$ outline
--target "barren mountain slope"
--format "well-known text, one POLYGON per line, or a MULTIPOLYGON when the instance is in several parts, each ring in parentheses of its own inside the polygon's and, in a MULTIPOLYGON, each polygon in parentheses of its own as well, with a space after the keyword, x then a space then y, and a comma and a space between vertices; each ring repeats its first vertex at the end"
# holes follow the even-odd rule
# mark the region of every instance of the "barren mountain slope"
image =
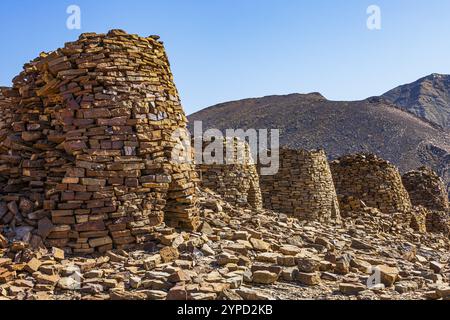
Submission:
POLYGON ((382 97, 400 108, 438 125, 446 130, 450 130, 450 75, 433 74, 420 79, 412 83, 400 86, 384 94, 382 97))
POLYGON ((203 110, 194 114, 189 117, 191 129, 194 121, 202 120, 204 129, 215 128, 222 130, 239 128, 246 129, 281 129, 281 144, 285 146, 308 149, 321 148, 325 149, 331 159, 346 154, 360 152, 369 152, 374 153, 396 164, 403 171, 411 170, 423 165, 428 165, 438 172, 450 186, 450 143, 449 134, 437 127, 395 107, 379 97, 362 101, 348 102, 329 101, 317 93, 304 95, 296 94, 281 96, 271 96, 224 103, 203 110))

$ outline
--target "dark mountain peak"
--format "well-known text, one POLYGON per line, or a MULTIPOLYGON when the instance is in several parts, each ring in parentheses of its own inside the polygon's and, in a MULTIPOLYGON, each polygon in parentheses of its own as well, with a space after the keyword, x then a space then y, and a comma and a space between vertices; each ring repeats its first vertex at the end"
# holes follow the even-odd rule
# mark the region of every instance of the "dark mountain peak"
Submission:
MULTIPOLYGON (((429 75, 421 79, 432 79, 434 80, 439 79, 437 80, 442 79, 446 79, 446 80, 450 79, 450 75, 446 74, 433 73, 429 75)), ((420 79, 419 80, 420 82, 420 79)))
POLYGON ((399 108, 437 125, 442 128, 446 129, 450 129, 450 75, 434 73, 414 82, 400 86, 385 93, 382 97, 395 105, 399 108))
POLYGON ((327 100, 321 93, 317 92, 314 92, 310 93, 301 95, 304 96, 306 98, 314 99, 322 101, 327 101, 327 100))
POLYGON ((450 88, 450 75, 445 74, 433 73, 420 79, 408 85, 419 85, 426 89, 427 90, 431 89, 430 85, 436 90, 441 90, 446 91, 448 92, 450 88))
POLYGON ((373 104, 390 104, 390 102, 388 100, 381 96, 374 96, 366 99, 367 102, 373 104))
POLYGON ((294 93, 282 95, 270 95, 261 97, 251 98, 244 99, 221 103, 208 107, 200 111, 190 115, 191 118, 198 114, 204 114, 210 112, 214 112, 228 106, 228 105, 232 104, 235 108, 239 108, 241 112, 250 111, 258 107, 269 107, 272 105, 297 105, 308 102, 310 103, 323 102, 329 101, 319 92, 313 92, 311 93, 302 94, 300 93, 294 93))
POLYGON ((328 100, 319 92, 312 92, 308 93, 294 93, 282 95, 270 95, 258 98, 253 98, 255 99, 259 99, 278 98, 294 98, 292 97, 301 98, 308 98, 313 99, 328 100))

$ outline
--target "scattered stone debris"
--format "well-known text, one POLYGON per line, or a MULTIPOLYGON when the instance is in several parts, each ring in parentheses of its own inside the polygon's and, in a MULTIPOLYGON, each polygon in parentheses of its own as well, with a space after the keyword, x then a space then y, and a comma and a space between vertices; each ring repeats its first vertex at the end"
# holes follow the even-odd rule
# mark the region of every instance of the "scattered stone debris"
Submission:
POLYGON ((209 225, 208 233, 179 231, 162 226, 154 235, 156 239, 132 250, 115 249, 102 254, 75 256, 65 255, 58 249, 33 250, 24 242, 15 242, 0 251, 0 295, 1 299, 60 300, 100 300, 113 299, 146 300, 185 299, 194 300, 225 299, 239 300, 298 299, 360 299, 446 299, 450 296, 449 283, 450 239, 442 234, 417 232, 402 221, 393 219, 391 214, 372 211, 359 212, 357 217, 343 218, 341 227, 332 227, 315 221, 302 221, 273 211, 239 207, 223 201, 222 197, 212 192, 199 190, 200 220, 209 225), (221 207, 222 211, 212 211, 210 207, 221 207))

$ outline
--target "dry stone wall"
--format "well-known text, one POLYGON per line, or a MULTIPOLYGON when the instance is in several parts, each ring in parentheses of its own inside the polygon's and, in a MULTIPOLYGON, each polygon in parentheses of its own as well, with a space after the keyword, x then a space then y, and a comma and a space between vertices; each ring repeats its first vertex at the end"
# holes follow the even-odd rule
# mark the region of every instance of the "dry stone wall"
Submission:
POLYGON ((439 211, 449 211, 449 202, 445 184, 439 176, 429 168, 423 167, 417 170, 411 171, 403 175, 403 183, 409 194, 412 204, 416 206, 422 206, 430 210, 439 211))
MULTIPOLYGON (((260 187, 259 177, 257 167, 252 158, 248 143, 235 139, 223 139, 223 154, 228 163, 197 164, 197 168, 201 181, 201 186, 209 189, 222 196, 224 200, 234 205, 241 206, 249 206, 256 209, 262 209, 262 197, 260 187), (233 156, 226 158, 227 144, 234 149, 233 156)), ((203 151, 207 146, 207 144, 203 144, 203 151)))
POLYGON ((358 154, 345 156, 331 163, 331 170, 337 193, 340 198, 342 212, 354 211, 359 206, 364 206, 376 208, 385 213, 390 213, 409 212, 412 208, 411 202, 408 194, 402 183, 401 175, 396 167, 390 163, 374 155, 366 154, 358 154))
MULTIPOLYGON (((11 99, 7 98, 3 93, 3 91, 7 91, 9 88, 4 87, 0 87, 0 141, 5 141, 9 135, 13 116, 13 114, 11 111, 11 99)), ((8 153, 8 149, 3 146, 3 144, 0 144, 0 183, 2 186, 7 184, 8 180, 4 177, 12 170, 11 165, 12 163, 19 164, 20 156, 14 161, 8 153)))
POLYGON ((312 220, 324 222, 340 222, 340 212, 335 189, 326 155, 324 151, 308 151, 300 150, 280 149, 280 169, 276 175, 266 176, 260 176, 260 182, 263 198, 265 208, 289 214, 304 220, 312 220))
POLYGON ((437 233, 441 233, 447 236, 450 236, 450 217, 448 213, 449 212, 439 211, 431 211, 427 209, 424 210, 427 210, 426 223, 426 228, 428 232, 437 233))
POLYGON ((198 211, 196 205, 195 187, 196 170, 191 164, 173 162, 172 152, 178 141, 173 135, 174 131, 185 128, 187 121, 180 102, 163 45, 156 36, 146 38, 128 34, 120 30, 113 30, 106 34, 84 33, 79 39, 53 52, 41 54, 38 58, 24 66, 24 71, 13 80, 13 89, 5 91, 11 113, 2 107, 2 130, 6 130, 1 142, 1 175, 7 182, 2 191, 2 204, 0 208, 0 223, 21 231, 21 237, 37 246, 42 242, 49 246, 61 247, 76 253, 87 253, 131 246, 151 236, 153 228, 165 221, 168 225, 192 230, 198 226, 198 211))

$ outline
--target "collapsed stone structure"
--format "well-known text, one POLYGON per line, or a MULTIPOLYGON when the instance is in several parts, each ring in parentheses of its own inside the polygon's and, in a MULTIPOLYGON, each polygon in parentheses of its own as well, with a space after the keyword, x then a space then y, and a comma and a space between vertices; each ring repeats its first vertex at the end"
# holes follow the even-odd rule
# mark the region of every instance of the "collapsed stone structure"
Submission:
POLYGON ((260 184, 265 208, 289 214, 304 220, 312 220, 324 222, 340 222, 340 214, 338 201, 328 161, 324 150, 315 151, 293 150, 283 148, 279 150, 280 168, 276 175, 260 176, 260 184))
POLYGON ((409 194, 412 204, 423 211, 426 218, 426 229, 428 232, 441 233, 445 235, 450 235, 450 226, 449 205, 446 187, 441 178, 433 171, 425 166, 420 168, 406 173, 402 177, 404 185, 409 194))
POLYGON ((362 201, 362 206, 377 208, 384 213, 389 213, 410 212, 412 208, 411 202, 408 194, 402 183, 401 175, 396 167, 390 163, 374 155, 368 154, 358 154, 354 155, 348 155, 332 162, 330 166, 337 193, 340 201, 341 209, 344 213, 354 211, 362 201))
MULTIPOLYGON (((220 141, 219 143, 223 144, 223 155, 226 163, 201 163, 196 166, 200 176, 201 186, 209 189, 222 196, 225 201, 237 206, 249 206, 256 209, 262 209, 262 197, 260 187, 260 182, 257 167, 251 155, 251 151, 249 145, 244 141, 228 138, 220 141), (227 150, 234 153, 227 155, 227 150)), ((202 148, 207 148, 208 144, 202 144, 202 148)))
POLYGON ((153 228, 165 221, 167 225, 192 230, 199 226, 195 192, 196 171, 192 165, 174 161, 172 153, 180 138, 173 133, 186 127, 187 121, 179 99, 163 44, 155 36, 146 38, 128 34, 120 30, 113 30, 106 34, 84 33, 78 40, 50 53, 44 53, 24 66, 24 71, 13 80, 13 88, 3 92, 8 101, 8 110, 1 106, 1 175, 6 184, 1 191, 0 224, 8 225, 25 240, 37 246, 43 241, 48 246, 64 248, 75 253, 88 253, 108 250, 113 247, 126 248, 151 236, 153 228))
POLYGON ((402 179, 405 187, 409 194, 412 204, 416 206, 422 206, 430 210, 441 211, 449 211, 449 202, 445 184, 437 174, 427 167, 422 167, 417 170, 410 171, 403 175, 402 179))

